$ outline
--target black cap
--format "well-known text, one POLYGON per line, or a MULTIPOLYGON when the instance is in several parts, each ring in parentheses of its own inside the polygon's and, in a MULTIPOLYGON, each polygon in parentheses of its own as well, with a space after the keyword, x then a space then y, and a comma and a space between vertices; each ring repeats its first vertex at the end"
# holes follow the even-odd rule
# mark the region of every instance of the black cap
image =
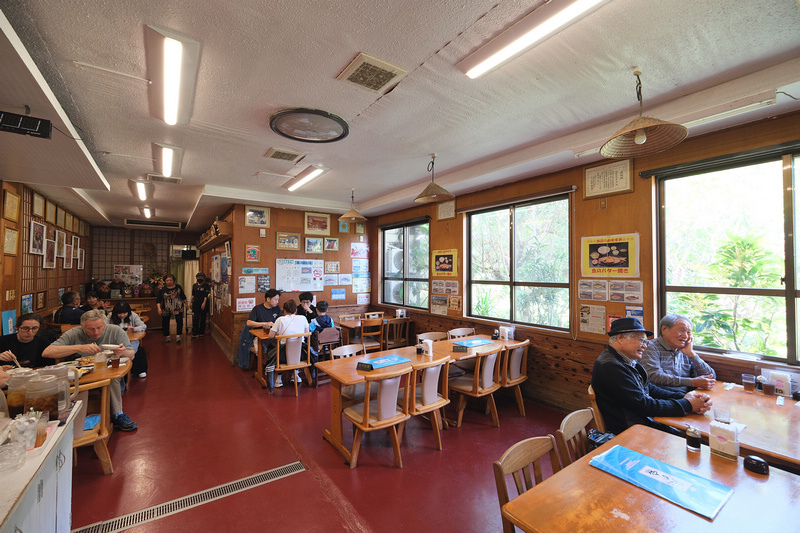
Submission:
POLYGON ((204 273, 202 272, 198 272, 196 275, 196 277, 201 277, 205 278, 206 277, 204 273))
POLYGON ((617 335, 622 333, 637 332, 642 332, 647 334, 647 336, 652 336, 653 332, 645 329, 639 319, 634 317, 627 317, 614 320, 611 324, 611 327, 607 334, 611 336, 617 335))

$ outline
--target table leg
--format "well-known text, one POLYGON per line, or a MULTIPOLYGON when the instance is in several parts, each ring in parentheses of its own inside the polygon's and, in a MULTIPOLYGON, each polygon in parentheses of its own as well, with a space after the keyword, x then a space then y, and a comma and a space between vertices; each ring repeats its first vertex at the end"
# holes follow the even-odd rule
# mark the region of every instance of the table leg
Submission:
POLYGON ((348 463, 351 461, 351 454, 349 449, 343 445, 342 410, 341 383, 333 379, 331 381, 331 429, 327 429, 323 431, 323 438, 331 443, 335 449, 340 452, 348 463))
POLYGON ((254 377, 260 382, 263 388, 267 388, 267 383, 263 371, 263 358, 261 346, 261 342, 259 338, 255 336, 255 342, 254 346, 256 351, 257 363, 257 367, 254 373, 254 377))

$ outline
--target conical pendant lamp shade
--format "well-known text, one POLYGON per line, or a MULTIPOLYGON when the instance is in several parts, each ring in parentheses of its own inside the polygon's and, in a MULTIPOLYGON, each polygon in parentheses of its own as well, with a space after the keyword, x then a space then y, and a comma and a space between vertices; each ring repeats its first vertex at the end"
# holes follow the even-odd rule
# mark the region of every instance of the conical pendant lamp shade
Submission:
POLYGON ((637 157, 664 151, 682 142, 688 135, 688 129, 682 125, 673 123, 654 118, 642 116, 643 101, 642 96, 641 72, 637 70, 634 74, 637 80, 636 85, 636 92, 639 105, 639 116, 630 122, 612 136, 600 149, 600 153, 603 157, 618 159, 637 157))
POLYGON ((434 182, 434 165, 436 154, 432 154, 432 158, 427 170, 431 172, 431 182, 426 187, 414 200, 417 203, 431 203, 440 202, 452 199, 455 197, 454 195, 434 182))
POLYGON ((368 219, 354 209, 354 189, 351 189, 351 208, 347 212, 340 216, 338 220, 344 222, 364 222, 368 219))

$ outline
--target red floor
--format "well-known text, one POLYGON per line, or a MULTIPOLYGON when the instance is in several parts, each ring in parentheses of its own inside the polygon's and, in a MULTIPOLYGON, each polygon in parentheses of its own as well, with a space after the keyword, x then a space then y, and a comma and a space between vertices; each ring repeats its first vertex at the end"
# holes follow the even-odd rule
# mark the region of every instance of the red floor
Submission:
POLYGON ((91 448, 80 448, 73 474, 73 529, 81 528, 298 461, 308 470, 128 529, 135 532, 261 531, 268 528, 286 532, 502 531, 491 464, 513 443, 530 436, 553 433, 565 414, 526 401, 527 418, 520 417, 511 393, 501 390, 497 397, 501 428, 494 428, 481 403, 468 407, 462 427, 443 432, 443 451, 436 452, 428 422, 412 419, 407 425, 402 444, 403 469, 395 469, 389 437, 384 431, 365 436, 357 468, 351 471, 342 458, 322 437, 322 431, 329 426, 330 385, 322 384, 316 389, 301 387, 299 399, 294 397, 292 388, 277 389, 272 397, 248 373, 231 366, 210 336, 180 344, 164 344, 160 332, 151 332, 145 340, 150 368, 146 379, 135 379, 123 399, 125 412, 140 426, 136 432, 112 434, 109 443, 115 473, 105 477, 91 448))

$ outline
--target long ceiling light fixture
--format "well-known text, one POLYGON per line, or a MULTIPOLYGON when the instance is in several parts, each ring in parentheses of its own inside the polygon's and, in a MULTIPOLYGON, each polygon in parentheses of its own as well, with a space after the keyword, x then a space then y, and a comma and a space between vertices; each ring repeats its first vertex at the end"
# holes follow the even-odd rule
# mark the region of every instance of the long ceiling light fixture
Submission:
POLYGON ((151 114, 160 118, 170 125, 188 123, 191 116, 199 63, 200 43, 167 30, 160 29, 150 26, 145 26, 145 38, 147 73, 150 83, 148 92, 151 114))
POLYGON ((610 1, 611 0, 551 0, 537 8, 472 53, 455 66, 472 79, 476 78, 551 36, 610 1))
POLYGON ((329 169, 319 166, 311 165, 297 175, 292 183, 288 188, 289 192, 293 192, 322 174, 329 169))
POLYGON ((181 172, 183 149, 179 147, 154 142, 152 148, 153 152, 154 168, 155 172, 160 172, 161 175, 166 177, 179 176, 181 172))
POLYGON ((153 197, 154 185, 149 181, 141 179, 131 179, 129 182, 129 186, 133 195, 143 202, 153 197))
POLYGON ((643 156, 663 151, 675 146, 684 140, 688 135, 688 129, 682 125, 654 118, 642 116, 643 101, 642 96, 641 72, 637 70, 633 72, 636 79, 636 92, 639 105, 639 116, 631 121, 613 135, 600 149, 600 153, 604 158, 620 159, 643 156))
POLYGON ((351 208, 341 216, 339 217, 339 221, 348 222, 364 222, 368 219, 354 209, 354 189, 351 189, 351 208))
POLYGON ((429 203, 440 202, 452 199, 455 197, 454 195, 434 182, 434 170, 436 154, 431 154, 431 160, 426 169, 431 173, 431 183, 413 200, 417 203, 429 203))

